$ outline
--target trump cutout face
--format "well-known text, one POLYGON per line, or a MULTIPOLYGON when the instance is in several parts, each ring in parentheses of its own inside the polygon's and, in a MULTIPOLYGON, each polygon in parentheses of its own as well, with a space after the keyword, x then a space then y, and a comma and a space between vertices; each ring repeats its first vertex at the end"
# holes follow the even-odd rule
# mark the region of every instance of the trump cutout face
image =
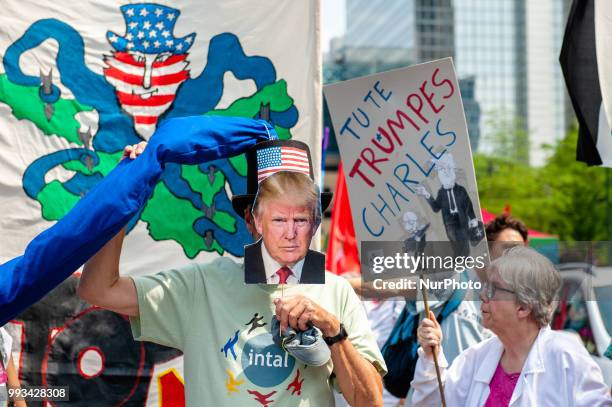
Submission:
POLYGON ((313 215, 311 207, 297 205, 287 200, 277 200, 271 199, 265 201, 254 215, 257 232, 261 235, 265 246, 272 258, 282 266, 292 266, 306 256, 314 233, 313 215))

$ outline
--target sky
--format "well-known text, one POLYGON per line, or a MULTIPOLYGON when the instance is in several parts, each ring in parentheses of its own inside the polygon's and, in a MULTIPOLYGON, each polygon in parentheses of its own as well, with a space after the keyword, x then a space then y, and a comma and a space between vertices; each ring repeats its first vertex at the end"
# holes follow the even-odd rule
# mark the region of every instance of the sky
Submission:
POLYGON ((329 51, 329 42, 332 38, 340 36, 346 31, 346 15, 345 0, 321 0, 321 16, 322 24, 321 29, 322 33, 321 44, 323 54, 324 53, 329 51))

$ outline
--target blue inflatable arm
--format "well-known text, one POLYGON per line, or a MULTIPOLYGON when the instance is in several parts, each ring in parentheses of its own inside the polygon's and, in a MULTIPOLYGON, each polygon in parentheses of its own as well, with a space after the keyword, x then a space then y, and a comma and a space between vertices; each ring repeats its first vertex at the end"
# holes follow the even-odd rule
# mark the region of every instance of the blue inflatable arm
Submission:
POLYGON ((45 295, 68 277, 112 239, 145 204, 162 174, 166 163, 195 164, 229 157, 243 153, 258 142, 277 137, 272 127, 264 121, 244 118, 212 116, 194 116, 169 119, 162 123, 152 137, 143 153, 134 160, 125 159, 88 193, 60 220, 53 226, 37 236, 28 244, 23 255, 0 265, 0 327, 45 295))

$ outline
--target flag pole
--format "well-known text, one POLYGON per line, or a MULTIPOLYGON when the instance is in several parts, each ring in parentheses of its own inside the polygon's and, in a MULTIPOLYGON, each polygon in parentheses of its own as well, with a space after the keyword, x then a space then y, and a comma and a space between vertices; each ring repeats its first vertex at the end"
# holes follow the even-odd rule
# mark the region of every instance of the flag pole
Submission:
MULTIPOLYGON (((445 398, 443 385, 438 361, 437 356, 437 351, 436 347, 432 347, 432 354, 434 362, 439 390, 443 407, 446 407, 446 403, 445 398)), ((422 289, 423 298, 425 309, 426 317, 429 318, 429 314, 430 310, 427 297, 427 289, 422 289)), ((421 274, 420 278, 423 279, 423 277, 421 274)))

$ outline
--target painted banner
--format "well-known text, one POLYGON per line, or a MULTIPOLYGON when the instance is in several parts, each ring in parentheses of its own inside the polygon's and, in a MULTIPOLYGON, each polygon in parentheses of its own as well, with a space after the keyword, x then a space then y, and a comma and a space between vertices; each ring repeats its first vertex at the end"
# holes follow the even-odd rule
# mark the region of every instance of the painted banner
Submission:
POLYGON ((407 244, 429 241, 449 242, 455 256, 478 256, 487 252, 468 135, 458 84, 451 58, 325 86, 324 90, 336 132, 348 187, 356 236, 359 243, 366 241, 403 241, 407 244))
MULTIPOLYGON (((61 218, 118 163, 124 146, 148 140, 159 124, 168 118, 193 115, 218 115, 262 118, 272 122, 280 138, 294 138, 315 146, 320 146, 321 103, 318 0, 295 2, 289 0, 262 3, 243 1, 224 2, 187 0, 144 2, 85 0, 66 5, 40 0, 5 0, 0 18, 0 177, 0 225, 0 263, 20 255, 31 238, 61 218), (291 35, 278 35, 290 29, 291 35)), ((181 354, 177 350, 132 340, 128 318, 87 305, 74 294, 79 278, 76 274, 7 326, 14 339, 13 353, 24 385, 70 386, 70 405, 142 405, 179 406, 184 403, 181 354)), ((183 266, 193 261, 206 262, 219 255, 240 257, 250 237, 243 221, 234 213, 230 201, 232 194, 246 191, 246 161, 242 156, 193 166, 169 164, 146 207, 130 222, 121 262, 122 274, 140 275, 183 266)), ((316 176, 320 174, 320 148, 311 148, 316 176)))

